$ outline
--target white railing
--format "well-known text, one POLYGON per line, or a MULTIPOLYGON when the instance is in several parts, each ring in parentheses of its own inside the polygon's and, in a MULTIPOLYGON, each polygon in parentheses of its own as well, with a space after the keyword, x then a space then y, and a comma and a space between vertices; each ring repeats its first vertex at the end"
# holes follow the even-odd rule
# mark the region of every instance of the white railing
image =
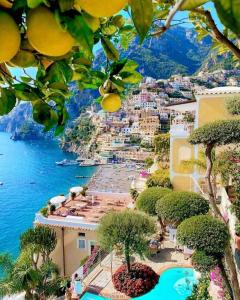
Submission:
POLYGON ((52 218, 51 216, 47 218, 42 215, 39 213, 38 212, 35 216, 34 224, 48 225, 51 226, 64 227, 79 228, 89 230, 95 230, 98 228, 98 224, 93 223, 89 223, 85 222, 83 218, 74 216, 70 216, 64 217, 57 219, 52 218))

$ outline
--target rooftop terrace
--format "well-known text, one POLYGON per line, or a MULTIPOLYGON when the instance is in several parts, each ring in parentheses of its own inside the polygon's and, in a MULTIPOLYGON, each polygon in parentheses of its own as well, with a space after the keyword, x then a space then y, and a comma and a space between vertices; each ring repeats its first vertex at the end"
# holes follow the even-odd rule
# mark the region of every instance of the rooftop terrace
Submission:
POLYGON ((56 227, 61 227, 78 228, 92 230, 96 229, 100 220, 105 213, 112 211, 121 211, 127 207, 131 208, 133 205, 131 197, 128 193, 96 192, 89 192, 86 198, 80 195, 73 199, 69 198, 64 205, 58 208, 52 214, 47 217, 43 217, 41 214, 37 214, 35 220, 35 224, 41 224, 56 227))

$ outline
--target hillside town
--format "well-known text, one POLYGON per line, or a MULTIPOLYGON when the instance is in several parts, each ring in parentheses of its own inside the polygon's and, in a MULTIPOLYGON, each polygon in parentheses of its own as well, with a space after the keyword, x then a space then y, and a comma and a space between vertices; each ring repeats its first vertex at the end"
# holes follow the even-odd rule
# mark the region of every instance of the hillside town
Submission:
POLYGON ((81 118, 89 119, 95 130, 92 131, 89 138, 86 143, 76 140, 71 139, 72 130, 68 129, 63 143, 65 150, 76 152, 82 158, 87 159, 86 164, 94 164, 94 161, 105 163, 127 161, 143 162, 153 154, 153 149, 154 139, 157 134, 168 132, 172 123, 177 123, 179 119, 183 118, 194 121, 194 117, 196 105, 196 100, 194 94, 208 88, 213 88, 227 86, 238 86, 240 82, 240 70, 219 70, 211 73, 201 72, 195 76, 190 76, 176 75, 166 80, 159 80, 148 77, 143 80, 138 86, 131 89, 126 98, 121 109, 117 113, 109 114, 99 109, 95 104, 88 108, 86 112, 81 115, 81 118))

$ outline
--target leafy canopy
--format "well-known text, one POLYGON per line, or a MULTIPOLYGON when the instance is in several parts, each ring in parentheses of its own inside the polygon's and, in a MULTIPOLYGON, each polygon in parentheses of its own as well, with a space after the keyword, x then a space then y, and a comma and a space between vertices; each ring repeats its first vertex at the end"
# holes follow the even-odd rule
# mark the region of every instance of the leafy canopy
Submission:
POLYGON ((164 221, 166 223, 174 225, 179 225, 181 222, 190 217, 202 214, 207 214, 209 210, 209 206, 208 201, 197 193, 189 192, 172 192, 159 200, 156 205, 156 209, 157 213, 164 221))
POLYGON ((192 144, 196 144, 213 145, 217 146, 230 144, 233 143, 239 143, 240 141, 240 120, 228 120, 224 121, 217 121, 210 123, 206 124, 199 128, 194 130, 194 131, 189 138, 189 142, 192 144))
POLYGON ((151 187, 146 189, 138 196, 136 204, 137 208, 142 211, 151 215, 156 215, 156 204, 158 201, 158 200, 172 192, 172 190, 167 188, 155 187, 151 187))
POLYGON ((194 216, 185 220, 178 226, 177 231, 177 238, 179 242, 183 245, 185 245, 191 249, 194 249, 204 251, 209 254, 214 254, 223 253, 230 239, 228 231, 227 226, 219 220, 211 216, 207 215, 201 215, 199 216, 194 216))
POLYGON ((148 248, 148 239, 155 231, 155 224, 153 220, 145 214, 139 212, 128 210, 120 212, 112 212, 104 216, 101 220, 100 225, 98 231, 99 242, 101 247, 107 250, 110 250, 116 246, 120 246, 127 251, 130 255, 136 253, 142 256, 145 254, 148 248))

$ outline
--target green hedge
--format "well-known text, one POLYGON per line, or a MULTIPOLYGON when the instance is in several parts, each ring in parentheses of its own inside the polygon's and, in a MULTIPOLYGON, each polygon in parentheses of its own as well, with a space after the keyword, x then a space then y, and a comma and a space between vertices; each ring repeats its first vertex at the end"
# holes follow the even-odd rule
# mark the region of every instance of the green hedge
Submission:
POLYGON ((151 215, 156 215, 156 204, 158 200, 170 193, 172 193, 172 190, 167 188, 155 187, 150 187, 143 191, 138 197, 136 203, 136 205, 138 209, 147 213, 151 215))
POLYGON ((211 216, 207 215, 201 215, 199 216, 195 216, 185 220, 178 226, 177 231, 177 238, 181 245, 185 245, 191 249, 202 250, 209 254, 216 254, 223 253, 230 239, 228 231, 227 226, 219 220, 211 216))
POLYGON ((208 272, 214 267, 217 265, 218 261, 216 257, 212 255, 205 253, 204 251, 196 250, 192 256, 192 263, 195 269, 201 272, 208 272))
POLYGON ((174 225, 178 225, 184 220, 190 217, 197 215, 203 214, 207 214, 209 210, 209 206, 208 201, 197 193, 189 192, 173 192, 167 195, 159 200, 156 205, 156 209, 157 213, 166 223, 174 225))

